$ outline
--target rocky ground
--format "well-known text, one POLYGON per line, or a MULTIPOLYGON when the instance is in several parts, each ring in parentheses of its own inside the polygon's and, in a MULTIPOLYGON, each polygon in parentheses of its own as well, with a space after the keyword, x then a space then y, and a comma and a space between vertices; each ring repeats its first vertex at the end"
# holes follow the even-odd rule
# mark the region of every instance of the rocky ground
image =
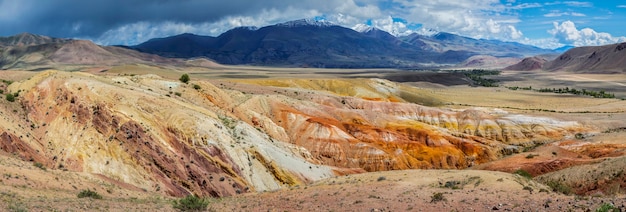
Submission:
POLYGON ((593 211, 604 203, 609 203, 622 210, 626 209, 624 196, 614 196, 610 197, 594 196, 585 197, 567 196, 553 191, 548 187, 523 177, 500 172, 481 171, 437 170, 408 170, 404 171, 378 172, 331 178, 309 185, 292 188, 288 190, 238 196, 217 201, 211 205, 211 209, 218 211, 589 211, 593 211))

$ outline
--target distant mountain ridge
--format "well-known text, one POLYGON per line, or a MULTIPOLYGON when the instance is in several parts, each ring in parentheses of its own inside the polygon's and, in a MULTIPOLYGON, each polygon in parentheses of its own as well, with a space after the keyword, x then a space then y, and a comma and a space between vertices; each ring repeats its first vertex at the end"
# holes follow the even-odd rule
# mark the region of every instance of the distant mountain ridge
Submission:
POLYGON ((534 46, 526 45, 514 42, 507 42, 495 40, 475 39, 444 32, 438 32, 431 35, 424 35, 416 33, 398 38, 404 41, 426 50, 430 50, 438 52, 450 51, 448 50, 475 52, 484 55, 488 55, 498 57, 526 57, 541 54, 552 53, 555 51, 539 48, 534 46))
POLYGON ((601 74, 606 73, 626 73, 626 42, 624 43, 620 43, 601 46, 589 46, 572 48, 562 54, 553 60, 545 60, 538 58, 528 58, 515 65, 504 68, 507 70, 518 70, 523 71, 530 70, 563 71, 581 73, 597 73, 601 74))
POLYGON ((139 63, 148 64, 154 63, 171 64, 183 64, 184 60, 161 57, 157 55, 143 53, 124 48, 109 46, 100 46, 90 41, 84 40, 63 39, 31 34, 27 33, 20 34, 8 37, 0 37, 0 69, 19 69, 34 70, 54 68, 58 65, 73 65, 77 66, 86 65, 99 65, 103 66, 125 64, 139 63))
POLYGON ((15 46, 23 46, 34 45, 54 43, 61 43, 69 41, 69 39, 53 38, 45 36, 32 34, 28 33, 22 33, 13 36, 7 37, 0 37, 0 47, 15 46))
POLYGON ((239 64, 283 66, 324 67, 353 68, 407 68, 422 67, 426 64, 457 64, 475 55, 489 55, 499 57, 522 57, 555 52, 517 43, 488 40, 479 40, 441 32, 435 34, 431 36, 417 34, 401 37, 396 37, 382 30, 371 27, 364 26, 359 29, 360 32, 324 21, 303 19, 264 27, 258 29, 245 27, 234 28, 216 37, 184 34, 163 38, 153 39, 130 48, 167 57, 191 58, 196 57, 206 57, 224 64, 239 64))

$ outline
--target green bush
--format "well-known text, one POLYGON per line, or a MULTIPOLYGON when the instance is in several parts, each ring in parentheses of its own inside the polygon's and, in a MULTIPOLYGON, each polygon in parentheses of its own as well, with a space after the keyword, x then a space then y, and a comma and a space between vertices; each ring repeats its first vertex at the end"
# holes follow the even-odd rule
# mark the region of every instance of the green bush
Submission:
POLYGON ((619 212, 620 210, 621 209, 617 208, 613 205, 609 203, 603 203, 600 207, 595 210, 597 212, 619 212))
POLYGON ((573 192, 572 188, 570 187, 569 186, 557 181, 549 181, 545 183, 548 186, 553 189, 554 192, 558 192, 562 193, 566 195, 572 194, 573 192))
POLYGON ((183 74, 179 79, 180 81, 184 83, 188 83, 190 80, 190 78, 188 74, 183 74))
POLYGON ((184 198, 179 199, 174 201, 173 204, 173 208, 177 209, 181 211, 204 211, 208 207, 209 201, 206 199, 198 197, 194 195, 189 195, 184 198))
POLYGON ((45 171, 46 169, 46 168, 43 164, 39 162, 35 162, 33 165, 36 167, 41 169, 45 171))
POLYGON ((444 196, 444 194, 440 192, 436 192, 438 193, 434 193, 432 197, 431 195, 431 203, 436 202, 444 201, 447 199, 444 196))
POLYGON ((520 169, 519 169, 514 172, 512 173, 515 174, 516 174, 529 179, 532 179, 533 176, 528 172, 524 170, 520 169))
POLYGON ((13 94, 9 93, 4 96, 6 96, 6 100, 10 102, 14 102, 15 100, 15 96, 13 94))
POLYGON ((202 87, 196 84, 194 84, 193 87, 194 89, 198 90, 202 89, 200 88, 202 87))
POLYGON ((98 199, 102 199, 102 196, 96 192, 88 189, 87 190, 83 190, 77 195, 79 199, 80 198, 87 198, 98 199))

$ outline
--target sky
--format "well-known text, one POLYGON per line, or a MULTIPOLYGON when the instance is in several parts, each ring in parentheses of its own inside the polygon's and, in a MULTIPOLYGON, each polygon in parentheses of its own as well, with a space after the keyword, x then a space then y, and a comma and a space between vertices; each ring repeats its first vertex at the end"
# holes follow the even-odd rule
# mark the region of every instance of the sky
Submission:
POLYGON ((556 48, 567 45, 574 46, 602 45, 626 41, 626 0, 580 1, 500 0, 228 0, 6 0, 0 0, 0 36, 9 36, 25 32, 63 38, 88 39, 102 45, 135 45, 153 38, 170 36, 185 33, 216 36, 234 27, 247 26, 260 27, 305 18, 323 20, 346 27, 355 29, 370 26, 378 28, 397 36, 429 32, 433 30, 447 32, 480 39, 493 39, 518 42, 546 48, 556 48))

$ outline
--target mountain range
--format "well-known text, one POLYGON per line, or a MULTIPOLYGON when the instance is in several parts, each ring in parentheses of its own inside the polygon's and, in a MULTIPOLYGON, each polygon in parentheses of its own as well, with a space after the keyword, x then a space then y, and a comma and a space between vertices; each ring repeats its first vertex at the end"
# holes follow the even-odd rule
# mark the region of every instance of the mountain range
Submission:
POLYGON ((206 57, 223 64, 241 64, 271 66, 328 67, 341 68, 413 68, 436 64, 456 64, 465 60, 472 56, 482 54, 499 57, 523 57, 557 52, 518 43, 469 38, 449 33, 441 32, 430 35, 411 34, 407 36, 397 37, 379 29, 373 28, 368 28, 358 31, 321 21, 303 19, 259 28, 249 27, 241 27, 230 30, 216 37, 190 34, 184 34, 163 38, 156 38, 129 48, 166 57, 187 58, 206 57))
POLYGON ((524 71, 533 70, 556 71, 561 71, 583 73, 626 73, 626 43, 618 43, 601 46, 589 46, 572 48, 555 58, 551 60, 539 57, 533 57, 527 58, 516 64, 505 68, 507 70, 515 70, 524 71))
POLYGON ((113 46, 101 46, 86 40, 80 40, 53 38, 41 35, 36 35, 27 33, 23 33, 14 36, 6 37, 0 37, 0 69, 13 69, 40 70, 54 68, 63 68, 65 69, 75 67, 79 69, 84 66, 96 65, 101 66, 125 64, 150 64, 173 65, 184 66, 188 63, 201 63, 207 65, 214 64, 213 62, 205 60, 204 62, 198 60, 192 61, 182 59, 168 58, 162 57, 157 55, 144 53, 125 48, 113 46))

